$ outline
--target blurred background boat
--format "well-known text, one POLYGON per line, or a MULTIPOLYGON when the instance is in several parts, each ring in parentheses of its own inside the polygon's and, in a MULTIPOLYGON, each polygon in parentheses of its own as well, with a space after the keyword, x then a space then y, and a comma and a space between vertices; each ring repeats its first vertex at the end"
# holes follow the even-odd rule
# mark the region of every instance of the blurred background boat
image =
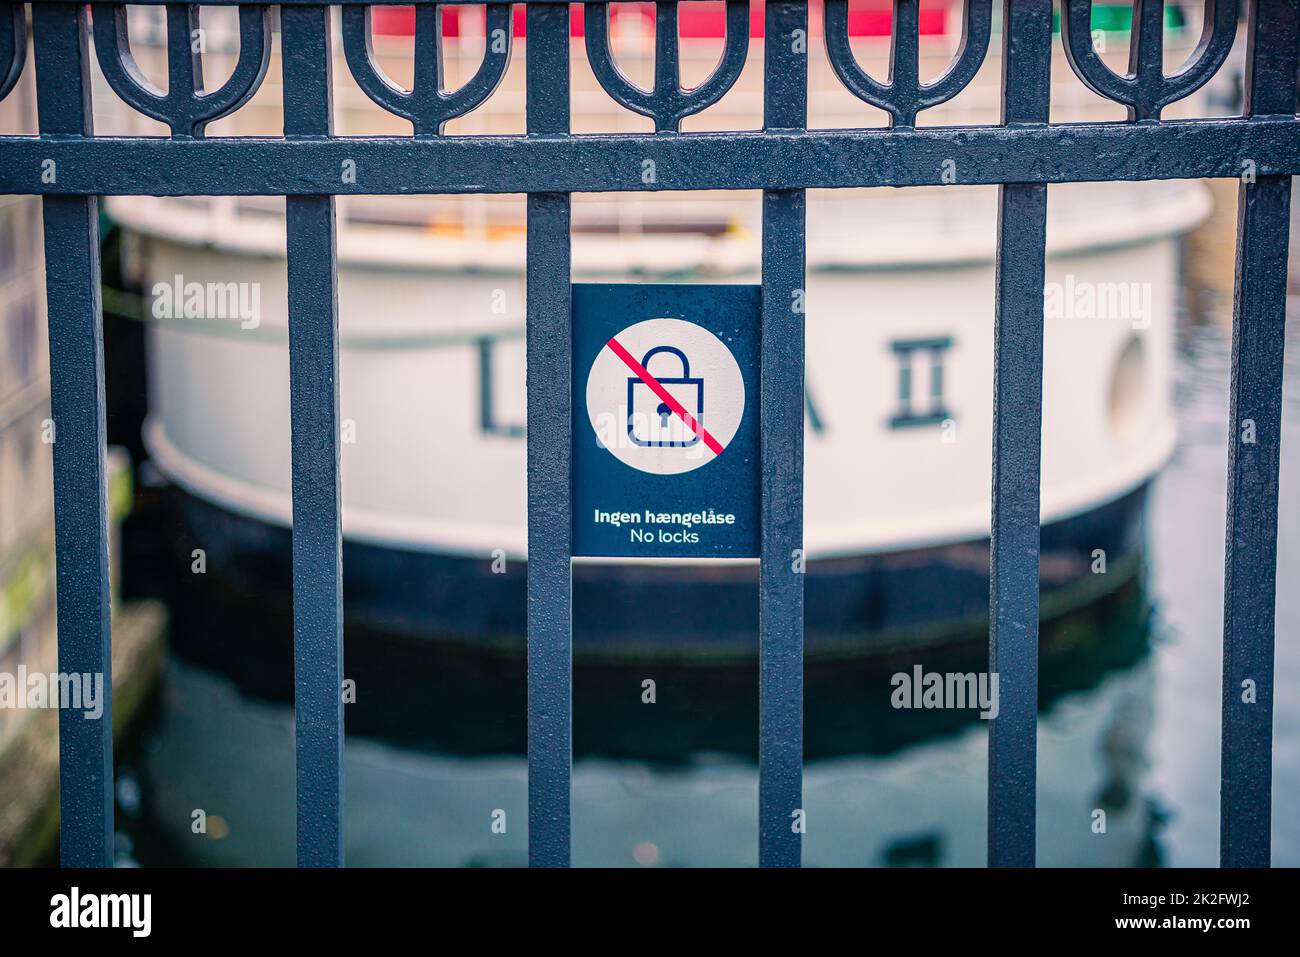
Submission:
MULTIPOLYGON (((810 192, 808 217, 806 522, 808 653, 814 657, 874 652, 966 634, 987 612, 990 495, 995 188, 962 186, 957 166, 935 170, 935 188, 810 192)), ((342 477, 346 615, 370 626, 486 647, 517 647, 523 630, 526 545, 523 341, 524 204, 522 196, 339 197, 342 477)), ((176 491, 185 526, 212 573, 239 590, 288 595, 290 493, 283 199, 250 197, 172 199, 117 197, 106 205, 121 233, 122 287, 136 291, 150 385, 141 452, 176 491), (200 304, 190 313, 158 307, 193 282, 258 304, 256 317, 200 304)), ((1200 183, 1059 185, 1050 200, 1042 487, 1043 609, 1055 615, 1117 587, 1135 571, 1146 487, 1172 451, 1176 431, 1169 397, 1172 316, 1180 269, 1179 238, 1209 213, 1209 195, 1200 183)), ((579 562, 574 573, 578 655, 744 657, 753 653, 758 600, 753 562, 579 562), (673 608, 674 627, 649 630, 635 608, 673 608)), ((758 282, 760 213, 756 193, 578 195, 574 200, 574 281, 758 282)), ((749 61, 736 87, 716 106, 686 121, 688 131, 761 126, 762 4, 753 4, 749 61)), ((574 132, 646 130, 650 122, 620 108, 601 91, 585 62, 581 16, 574 14, 574 132)), ((879 126, 884 115, 850 96, 834 76, 819 44, 810 45, 810 127, 879 126)), ((482 109, 448 125, 449 135, 523 131, 522 10, 515 10, 516 51, 501 87, 482 109)), ((694 3, 680 8, 684 82, 703 80, 719 57, 724 30, 722 3, 694 3)), ((471 76, 484 55, 484 10, 476 7, 442 7, 446 89, 471 76)), ((952 102, 921 115, 927 125, 990 123, 998 119, 999 37, 975 83, 952 102)), ((622 69, 647 84, 653 68, 653 11, 644 4, 614 6, 613 44, 622 69)), ((340 134, 405 134, 407 123, 377 109, 353 83, 338 50, 336 128, 340 134)), ((393 82, 410 84, 412 10, 379 7, 372 22, 376 55, 393 82)), ((943 73, 960 38, 960 3, 935 2, 922 10, 922 78, 943 73)), ((266 83, 249 105, 212 127, 210 135, 275 134, 282 128, 277 60, 266 83)), ((869 69, 884 70, 889 48, 890 4, 862 3, 849 18, 855 52, 869 69)), ((1058 55, 1053 120, 1118 119, 1118 109, 1085 90, 1058 55)), ((238 46, 233 10, 204 11, 205 65, 212 85, 231 68, 238 46)), ((144 73, 160 80, 165 71, 163 10, 132 8, 132 47, 144 73)), ((95 99, 105 133, 157 134, 161 126, 124 106, 106 87, 95 99)), ((1166 62, 1176 67, 1199 39, 1199 12, 1170 4, 1166 62)), ((1129 7, 1098 7, 1096 43, 1122 70, 1129 7)), ((1180 107, 1185 114, 1207 109, 1203 96, 1180 107)))

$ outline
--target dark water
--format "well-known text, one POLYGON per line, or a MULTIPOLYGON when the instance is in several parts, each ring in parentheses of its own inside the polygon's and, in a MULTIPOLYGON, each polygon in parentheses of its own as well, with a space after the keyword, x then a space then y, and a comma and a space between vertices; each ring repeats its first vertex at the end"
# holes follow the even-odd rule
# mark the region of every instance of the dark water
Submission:
MULTIPOLYGON (((1177 453, 1151 489, 1144 568, 1138 578, 1106 599, 1043 627, 1038 780, 1038 856, 1043 865, 1214 865, 1218 854, 1219 710, 1229 344, 1221 320, 1184 315, 1180 321, 1176 376, 1181 431, 1177 453), (1105 814, 1105 833, 1094 832, 1099 810, 1105 814)), ((155 703, 123 759, 118 788, 119 851, 123 863, 292 865, 294 833, 290 631, 287 611, 248 596, 199 592, 193 584, 174 601, 176 645, 155 703), (190 824, 199 808, 206 814, 207 834, 194 834, 190 824)), ((348 672, 362 690, 348 710, 346 843, 351 865, 520 865, 526 862, 525 684, 522 660, 469 656, 348 632, 348 672)), ((751 865, 757 863, 756 674, 751 670, 579 668, 575 676, 573 863, 580 865, 751 865), (641 704, 641 681, 657 681, 657 704, 641 704)), ((986 725, 968 712, 896 711, 889 707, 889 676, 911 662, 877 661, 810 667, 807 675, 804 855, 808 866, 978 865, 985 857, 986 725)), ((1300 628, 1300 600, 1294 587, 1300 567, 1300 334, 1290 325, 1283 443, 1274 768, 1274 862, 1300 865, 1300 628)), ((925 658, 928 671, 975 671, 987 662, 978 634, 968 644, 925 658)))

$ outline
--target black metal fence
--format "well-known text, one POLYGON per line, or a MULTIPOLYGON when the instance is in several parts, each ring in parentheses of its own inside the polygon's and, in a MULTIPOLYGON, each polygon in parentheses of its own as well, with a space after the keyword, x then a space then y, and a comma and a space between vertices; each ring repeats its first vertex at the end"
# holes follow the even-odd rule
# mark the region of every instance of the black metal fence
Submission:
MULTIPOLYGON (((283 195, 287 196, 299 864, 342 864, 342 622, 335 198, 337 194, 527 193, 529 846, 534 866, 569 863, 571 744, 571 424, 554 399, 571 396, 570 194, 591 191, 762 189, 760 709, 760 863, 798 865, 801 833, 790 822, 802 805, 803 581, 789 559, 802 548, 804 327, 797 294, 804 286, 805 189, 936 184, 951 160, 966 184, 999 184, 995 333, 990 669, 1000 674, 1001 710, 989 729, 989 864, 1035 863, 1035 784, 1044 251, 1050 183, 1230 176, 1241 180, 1233 343, 1224 632, 1221 862, 1227 866, 1269 863, 1274 617, 1283 336, 1291 178, 1300 168, 1300 125, 1296 118, 1300 25, 1297 0, 1252 0, 1244 12, 1248 35, 1244 117, 1162 122, 1161 110, 1210 80, 1230 53, 1242 14, 1236 1, 1207 0, 1204 35, 1190 62, 1173 76, 1162 72, 1163 1, 1135 0, 1129 74, 1113 73, 1094 52, 1088 0, 1060 3, 1060 32, 1071 67, 1089 89, 1128 108, 1128 122, 1053 124, 1048 121, 1054 15, 1051 0, 1003 0, 1001 124, 917 128, 917 113, 953 98, 974 79, 994 36, 993 0, 966 0, 961 46, 949 72, 930 84, 918 81, 918 0, 894 0, 891 78, 883 83, 864 72, 849 49, 848 0, 825 0, 824 41, 836 75, 853 94, 889 113, 889 129, 807 130, 808 4, 769 0, 765 13, 763 130, 681 134, 680 121, 724 96, 748 56, 748 2, 726 0, 726 49, 713 75, 690 91, 678 79, 677 1, 657 3, 655 88, 643 91, 621 75, 608 48, 608 3, 584 3, 587 52, 598 81, 617 102, 654 120, 655 134, 569 134, 569 4, 527 0, 527 134, 447 137, 442 126, 491 97, 509 59, 511 4, 487 3, 489 29, 504 30, 506 46, 489 45, 478 74, 454 94, 439 90, 436 4, 416 2, 416 83, 409 93, 383 80, 369 48, 369 5, 343 3, 342 38, 348 65, 361 88, 383 108, 412 122, 412 137, 338 137, 332 133, 330 8, 296 0, 279 4, 284 87, 284 137, 203 138, 205 125, 238 109, 256 90, 267 70, 273 31, 269 5, 239 4, 239 62, 223 87, 207 93, 190 39, 199 7, 167 3, 169 84, 165 93, 149 84, 132 60, 122 4, 31 3, 40 136, 0 136, 0 193, 43 195, 51 355, 60 671, 110 673, 98 195, 283 195), (170 138, 95 137, 91 124, 90 38, 106 80, 125 103, 171 127, 170 138), (1256 703, 1243 703, 1243 682, 1254 683, 1256 703), (643 161, 654 160, 654 182, 642 178, 643 161)), ((112 855, 112 722, 107 706, 102 721, 61 721, 62 857, 66 865, 109 865, 112 855)), ((28 34, 23 4, 0 4, 0 96, 9 93, 24 68, 28 34)))

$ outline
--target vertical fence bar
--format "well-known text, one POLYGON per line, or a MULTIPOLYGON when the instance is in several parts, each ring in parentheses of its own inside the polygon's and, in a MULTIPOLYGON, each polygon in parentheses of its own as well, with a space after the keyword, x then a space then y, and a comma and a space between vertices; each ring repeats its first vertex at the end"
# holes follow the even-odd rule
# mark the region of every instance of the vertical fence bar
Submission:
MULTIPOLYGON (((1007 183, 999 187, 996 268, 989 668, 998 678, 1000 710, 989 726, 988 861, 990 866, 1032 866, 1035 862, 1036 756, 1040 519, 1040 463, 1047 186, 1007 183)), ((1051 4, 1004 0, 1002 79, 1003 123, 1009 126, 1042 125, 1048 121, 1052 31, 1051 4)))
MULTIPOLYGON (((338 331, 335 202, 332 196, 286 197, 290 395, 292 423, 293 573, 297 808, 297 858, 300 866, 341 866, 343 862, 342 796, 343 720, 342 690, 343 664, 341 536, 339 462, 338 331)), ((329 10, 327 6, 282 6, 281 17, 285 136, 295 138, 328 136, 332 131, 332 66, 329 10)))
MULTIPOLYGON (((108 520, 105 453, 105 407, 97 197, 48 196, 43 199, 51 377, 57 578, 58 663, 61 674, 102 675, 104 708, 100 717, 90 721, 80 709, 60 709, 60 857, 64 867, 111 866, 113 859, 113 766, 110 590, 108 567, 108 520)), ((93 135, 85 5, 74 4, 33 4, 40 133, 45 138, 93 135)), ((62 173, 51 161, 30 173, 34 179, 62 173)))
MULTIPOLYGON (((527 572, 529 865, 567 867, 570 861, 571 765, 571 580, 571 335, 570 196, 558 193, 529 194, 527 201, 526 328, 528 524, 528 565, 527 572)), ((526 13, 527 131, 529 136, 566 136, 569 132, 569 12, 566 4, 529 4, 526 13)))
MULTIPOLYGON (((1271 787, 1276 560, 1282 396, 1291 188, 1291 176, 1263 176, 1239 186, 1238 241, 1233 325, 1226 540, 1222 720, 1220 861, 1225 868, 1270 865, 1271 787)), ((1295 115, 1297 100, 1297 45, 1300 38, 1296 0, 1260 0, 1250 3, 1245 108, 1248 117, 1295 115)))
MULTIPOLYGON (((804 606, 803 501, 805 250, 806 203, 804 190, 765 190, 763 194, 762 295, 760 393, 761 452, 760 683, 759 866, 797 866, 801 863, 803 726, 803 610, 804 606)), ((803 130, 807 123, 807 11, 805 3, 768 2, 765 15, 765 129, 803 130)))

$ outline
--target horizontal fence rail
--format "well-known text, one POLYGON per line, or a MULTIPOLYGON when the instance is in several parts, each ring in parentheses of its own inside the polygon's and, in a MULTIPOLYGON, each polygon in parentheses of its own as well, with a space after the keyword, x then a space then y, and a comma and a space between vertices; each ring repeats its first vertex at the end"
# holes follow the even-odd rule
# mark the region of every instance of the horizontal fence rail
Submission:
MULTIPOLYGON (((286 195, 288 245, 298 863, 343 864, 342 578, 338 430, 338 333, 334 197, 351 194, 527 194, 528 736, 530 864, 568 866, 571 842, 573 400, 571 259, 572 193, 736 189, 762 191, 759 863, 771 867, 801 863, 803 714, 803 388, 806 189, 950 184, 998 184, 993 433, 989 670, 1001 673, 1001 710, 989 735, 988 863, 1032 866, 1035 856, 1039 523, 1044 269, 1049 186, 1070 182, 1218 177, 1242 179, 1233 339, 1224 632, 1221 860, 1226 866, 1269 864, 1271 727, 1282 358, 1291 177, 1300 172, 1300 124, 1296 117, 1300 0, 1207 1, 1201 43, 1175 75, 1163 72, 1163 2, 1135 0, 1129 72, 1118 75, 1094 51, 1088 0, 1059 4, 1060 42, 1078 83, 1127 110, 1128 121, 1084 124, 1049 122, 1054 6, 1047 0, 966 0, 959 48, 947 73, 926 84, 918 79, 919 0, 895 0, 889 80, 874 79, 856 60, 848 36, 848 0, 811 5, 801 0, 769 0, 763 15, 763 129, 682 134, 681 121, 719 102, 736 84, 750 52, 750 3, 726 0, 724 52, 710 76, 690 90, 681 85, 676 2, 657 2, 654 86, 642 90, 621 73, 609 48, 609 3, 578 4, 595 79, 614 101, 654 122, 654 134, 570 133, 570 5, 552 0, 526 1, 526 134, 447 136, 444 123, 489 101, 504 75, 515 39, 511 4, 486 2, 486 23, 504 43, 489 45, 477 73, 457 91, 442 90, 437 4, 415 2, 415 83, 406 91, 385 78, 371 53, 369 3, 278 3, 284 86, 284 137, 206 137, 208 125, 241 109, 264 81, 277 30, 272 6, 214 0, 206 5, 239 6, 239 60, 221 88, 208 91, 190 44, 200 7, 167 2, 168 90, 155 89, 132 59, 123 4, 31 3, 39 135, 0 135, 0 192, 44 196, 55 472, 60 668, 110 672, 103 374, 97 208, 99 195, 286 195), (808 48, 818 38, 846 91, 887 114, 885 129, 808 130, 808 48), (376 106, 411 123, 411 136, 338 136, 333 133, 331 52, 336 21, 348 70, 376 106), (1246 115, 1234 118, 1165 121, 1163 109, 1198 90, 1221 69, 1244 21, 1247 45, 1246 115), (962 95, 1001 36, 1002 122, 978 127, 917 127, 926 110, 962 95), (111 90, 133 109, 166 124, 170 136, 96 137, 91 125, 90 44, 111 90), (1258 690, 1258 705, 1242 705, 1243 682, 1258 690)), ((100 722, 60 721, 62 860, 67 865, 110 865, 113 833, 111 709, 100 722)), ((9 95, 30 65, 24 5, 0 2, 0 97, 9 95)))
POLYGON ((992 185, 1008 182, 1048 184, 1241 176, 1243 159, 1253 160, 1259 176, 1300 174, 1300 132, 1292 119, 1273 117, 1250 120, 1187 120, 1144 126, 1110 123, 1048 127, 974 127, 903 130, 590 135, 562 137, 450 136, 437 139, 349 137, 304 141, 236 137, 201 140, 109 138, 64 141, 5 137, 0 192, 48 195, 282 195, 651 191, 941 185, 945 159, 956 163, 962 185, 992 185), (657 179, 649 184, 641 177, 641 161, 655 159, 657 179), (41 176, 47 160, 57 163, 57 181, 41 176), (356 166, 356 182, 343 179, 345 164, 356 166))

